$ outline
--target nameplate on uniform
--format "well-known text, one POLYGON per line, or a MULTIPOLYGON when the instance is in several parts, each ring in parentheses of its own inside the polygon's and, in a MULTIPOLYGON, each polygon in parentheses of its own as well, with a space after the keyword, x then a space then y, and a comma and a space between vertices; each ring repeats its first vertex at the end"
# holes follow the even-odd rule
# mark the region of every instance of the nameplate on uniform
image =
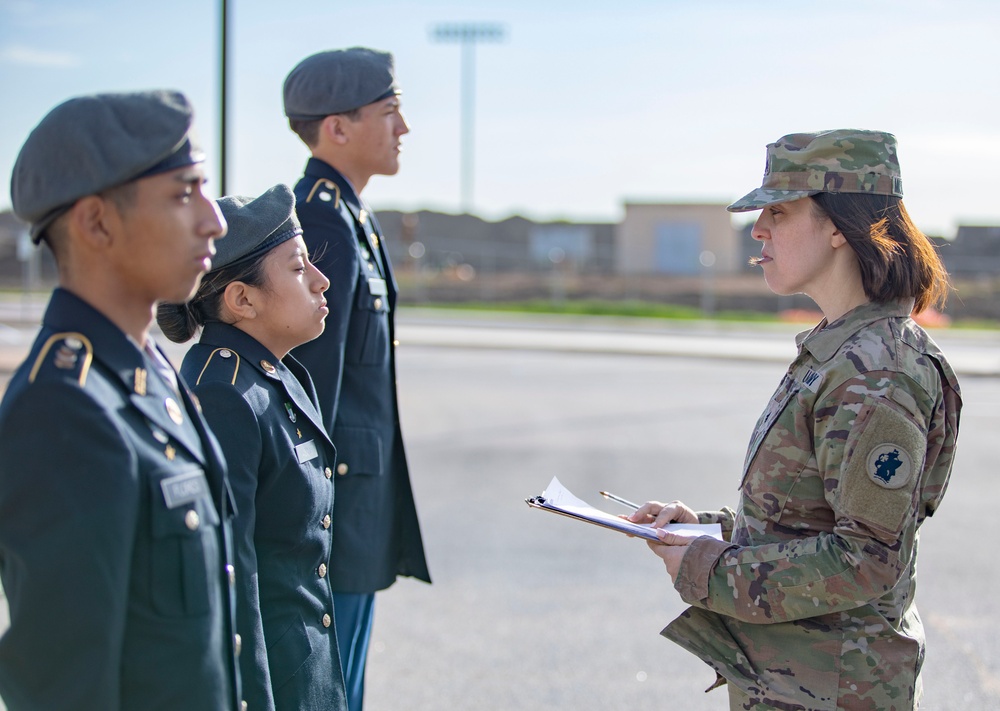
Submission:
POLYGON ((316 445, 313 439, 298 445, 294 447, 296 454, 298 463, 305 463, 317 457, 318 453, 316 445))
POLYGON ((368 281, 369 291, 372 296, 383 296, 387 294, 387 287, 386 280, 381 278, 369 278, 368 281))
POLYGON ((800 380, 804 386, 814 393, 817 393, 823 381, 822 375, 811 367, 810 367, 800 380))
POLYGON ((165 479, 160 482, 167 508, 172 509, 191 503, 201 498, 209 496, 209 487, 202 469, 194 469, 187 472, 165 479))

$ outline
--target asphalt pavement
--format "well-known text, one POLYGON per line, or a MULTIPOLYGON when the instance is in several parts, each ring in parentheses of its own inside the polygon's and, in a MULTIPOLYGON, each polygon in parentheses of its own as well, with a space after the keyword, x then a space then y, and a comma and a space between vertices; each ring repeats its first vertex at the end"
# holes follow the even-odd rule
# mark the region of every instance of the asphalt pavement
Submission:
MULTIPOLYGON (((404 307, 397 317, 398 340, 410 346, 591 353, 688 357, 761 362, 788 363, 795 355, 794 336, 811 324, 763 322, 757 323, 704 320, 681 321, 640 318, 498 312, 432 308, 404 307)), ((960 375, 1000 376, 1000 330, 954 329, 934 329, 930 332, 960 375)), ((47 301, 39 295, 28 298, 0 298, 0 374, 13 370, 30 344, 47 301)), ((181 359, 187 347, 169 343, 162 335, 158 340, 173 358, 181 359)))
MULTIPOLYGON (((369 711, 469 708, 538 711, 545 709, 728 708, 723 692, 703 693, 714 677, 706 666, 657 634, 683 608, 662 566, 642 542, 526 507, 523 499, 540 493, 555 474, 572 492, 604 510, 617 511, 597 494, 605 489, 635 501, 680 499, 699 509, 734 504, 746 443, 761 408, 785 370, 779 363, 682 357, 402 346, 399 378, 404 428, 434 586, 404 580, 378 598, 369 680, 369 711)), ((992 543, 1000 533, 994 509, 999 488, 992 442, 1000 428, 1000 378, 966 377, 962 437, 952 484, 941 510, 922 529, 917 602, 928 633, 924 710, 1000 709, 1000 616, 994 591, 1000 584, 1000 568, 993 563, 992 543)))
MULTIPOLYGON (((658 559, 640 541, 528 508, 523 499, 541 493, 554 474, 576 495, 608 511, 616 509, 596 493, 604 488, 634 501, 680 498, 698 509, 733 504, 748 434, 791 357, 794 325, 665 324, 638 320, 477 315, 403 309, 400 314, 399 389, 404 432, 434 585, 404 579, 378 597, 368 680, 367 711, 474 709, 519 711, 652 708, 727 709, 725 692, 703 693, 714 677, 709 668, 657 634, 683 607, 658 559)), ((1000 535, 994 504, 1000 491, 993 440, 1000 428, 1000 333, 935 332, 935 337, 961 372, 966 405, 953 482, 940 512, 922 528, 918 605, 928 632, 924 710, 1000 708, 1000 616, 994 591, 1000 587, 1000 568, 992 562, 992 544, 1000 535)), ((20 358, 33 332, 29 319, 0 319, 0 366, 20 358)), ((171 347, 171 358, 180 358, 184 348, 171 347)))

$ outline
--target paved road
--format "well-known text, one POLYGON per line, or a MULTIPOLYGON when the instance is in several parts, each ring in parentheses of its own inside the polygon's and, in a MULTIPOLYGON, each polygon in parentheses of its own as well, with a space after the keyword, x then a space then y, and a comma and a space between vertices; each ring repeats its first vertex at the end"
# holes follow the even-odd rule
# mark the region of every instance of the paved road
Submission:
MULTIPOLYGON (((442 346, 623 354, 685 356, 787 363, 795 356, 794 335, 813 324, 775 323, 747 323, 716 321, 666 321, 654 319, 503 313, 483 313, 430 309, 408 309, 401 312, 400 336, 406 343, 442 346)), ((946 352, 955 369, 964 374, 1000 376, 1000 330, 934 329, 931 334, 946 352)))
MULTIPOLYGON (((379 598, 370 675, 369 711, 463 708, 539 710, 664 708, 725 709, 722 695, 701 693, 714 677, 706 666, 658 636, 659 629, 683 609, 659 563, 641 542, 527 508, 522 499, 541 492, 553 474, 578 495, 598 505, 597 490, 608 489, 634 500, 680 498, 701 509, 733 502, 746 440, 761 407, 784 370, 780 365, 691 359, 411 347, 400 354, 401 407, 435 586, 403 580, 379 598)), ((994 591, 1000 587, 1000 570, 990 554, 1000 531, 991 507, 999 492, 992 441, 1000 427, 1000 379, 970 377, 964 383, 967 403, 955 477, 942 511, 924 527, 918 599, 929 636, 924 710, 1000 708, 1000 616, 994 591)))
MULTIPOLYGON (((514 350, 544 350, 571 353, 597 353, 710 358, 731 360, 788 363, 795 354, 794 335, 809 324, 767 323, 756 324, 710 321, 666 321, 654 319, 484 312, 406 307, 399 314, 399 339, 409 345, 430 345, 438 347, 514 350)), ((1000 330, 944 330, 932 331, 934 338, 948 354, 953 366, 962 375, 1000 376, 1000 330)), ((0 372, 14 366, 31 340, 45 306, 45 300, 39 297, 24 300, 0 297, 0 372)), ((173 356, 181 358, 185 349, 160 339, 173 356)))
MULTIPOLYGON (((418 345, 420 324, 401 326, 400 397, 417 498, 435 585, 405 580, 379 596, 369 677, 368 711, 475 709, 521 711, 682 707, 693 710, 726 708, 723 693, 702 694, 714 676, 706 666, 658 636, 659 629, 683 609, 660 563, 641 542, 527 508, 522 499, 540 493, 553 475, 580 496, 598 505, 597 490, 608 489, 634 500, 680 498, 701 509, 733 502, 748 433, 785 367, 777 361, 635 355, 568 348, 532 350, 526 344, 418 345)), ((1000 490, 992 442, 1000 428, 1000 378, 967 376, 963 381, 967 403, 955 478, 942 511, 924 527, 918 600, 929 635, 924 710, 1000 708, 1000 640, 995 590, 1000 588, 1000 569, 989 556, 1000 529, 991 507, 1000 490)), ((552 334, 566 328, 552 323, 542 327, 504 322, 491 329, 552 334)), ((730 351, 749 351, 751 343, 720 337, 730 351)), ((607 325, 605 341, 613 341, 616 326, 607 325)))

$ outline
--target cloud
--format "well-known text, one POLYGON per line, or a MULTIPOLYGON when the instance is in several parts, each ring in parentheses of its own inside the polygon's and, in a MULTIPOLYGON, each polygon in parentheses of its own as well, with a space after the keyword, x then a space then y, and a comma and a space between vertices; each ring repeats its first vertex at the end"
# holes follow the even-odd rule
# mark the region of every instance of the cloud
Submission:
POLYGON ((13 64, 23 66, 51 68, 68 68, 78 66, 81 62, 79 56, 66 52, 47 50, 24 46, 14 45, 9 45, 0 49, 0 63, 13 64))

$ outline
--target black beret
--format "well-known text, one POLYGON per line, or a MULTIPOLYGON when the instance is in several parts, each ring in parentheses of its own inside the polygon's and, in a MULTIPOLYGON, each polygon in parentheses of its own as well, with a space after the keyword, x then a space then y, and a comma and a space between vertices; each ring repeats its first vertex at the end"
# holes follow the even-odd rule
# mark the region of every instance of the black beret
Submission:
POLYGON ((290 119, 303 120, 319 120, 329 115, 347 112, 400 93, 395 82, 393 57, 390 53, 359 47, 327 51, 312 55, 301 61, 286 77, 283 89, 285 115, 290 119))
POLYGON ((32 239, 37 243, 43 230, 81 198, 98 193, 141 177, 203 161, 205 155, 192 145, 191 132, 193 110, 185 95, 175 91, 149 91, 132 93, 109 93, 73 98, 52 109, 28 136, 16 160, 11 177, 11 200, 15 214, 30 225, 32 239))
POLYGON ((212 272, 226 266, 264 254, 284 242, 303 233, 294 211, 294 195, 291 189, 283 184, 278 184, 256 198, 237 196, 222 197, 217 202, 228 225, 226 237, 215 242, 216 254, 212 261, 212 272))

